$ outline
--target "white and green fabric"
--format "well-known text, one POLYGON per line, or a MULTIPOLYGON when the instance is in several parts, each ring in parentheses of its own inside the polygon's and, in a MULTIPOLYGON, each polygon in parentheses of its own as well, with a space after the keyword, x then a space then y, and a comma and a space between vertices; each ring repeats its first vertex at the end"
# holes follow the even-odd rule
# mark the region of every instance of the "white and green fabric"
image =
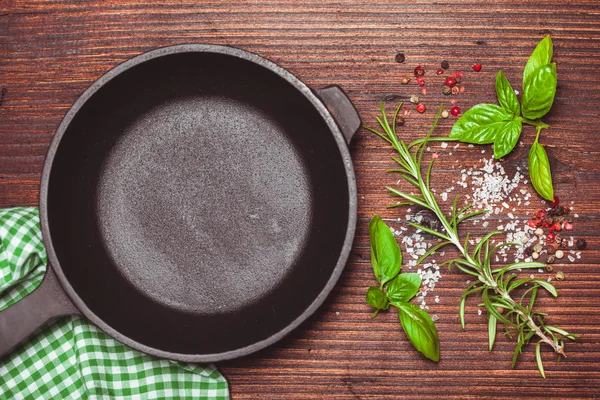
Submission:
MULTIPOLYGON (((65 317, 42 329, 0 362, 0 399, 225 399, 229 398, 228 384, 215 367, 169 361, 152 357, 129 348, 115 340, 81 317, 65 317)), ((0 310, 5 309, 27 295, 39 285, 46 271, 47 257, 40 233, 38 210, 34 208, 0 209, 0 310)))

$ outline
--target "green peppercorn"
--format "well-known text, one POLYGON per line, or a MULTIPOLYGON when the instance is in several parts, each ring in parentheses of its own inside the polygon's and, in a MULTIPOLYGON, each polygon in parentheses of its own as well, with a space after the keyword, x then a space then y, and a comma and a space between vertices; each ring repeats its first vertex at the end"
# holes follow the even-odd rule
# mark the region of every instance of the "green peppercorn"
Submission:
POLYGON ((452 88, 449 86, 445 85, 443 88, 443 94, 448 95, 450 95, 452 91, 452 88))
POLYGON ((558 271, 555 276, 556 279, 560 281, 564 280, 565 277, 563 272, 562 271, 558 271))

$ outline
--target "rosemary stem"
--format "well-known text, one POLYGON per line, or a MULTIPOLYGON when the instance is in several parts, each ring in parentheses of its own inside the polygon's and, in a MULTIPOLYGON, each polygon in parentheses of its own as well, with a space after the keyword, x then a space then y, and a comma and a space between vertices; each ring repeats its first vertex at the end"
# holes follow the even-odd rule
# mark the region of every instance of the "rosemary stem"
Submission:
MULTIPOLYGON (((563 347, 550 339, 539 327, 532 318, 521 310, 518 303, 507 293, 493 280, 488 279, 485 275, 479 273, 480 279, 485 280, 485 284, 493 288, 495 292, 512 305, 514 310, 520 315, 527 324, 541 340, 551 346, 556 353, 566 357, 563 347)), ((475 266, 477 265, 465 249, 460 241, 456 230, 452 230, 448 223, 446 218, 437 204, 437 201, 431 196, 427 196, 423 193, 424 196, 440 221, 450 236, 450 241, 459 251, 466 261, 475 266)))

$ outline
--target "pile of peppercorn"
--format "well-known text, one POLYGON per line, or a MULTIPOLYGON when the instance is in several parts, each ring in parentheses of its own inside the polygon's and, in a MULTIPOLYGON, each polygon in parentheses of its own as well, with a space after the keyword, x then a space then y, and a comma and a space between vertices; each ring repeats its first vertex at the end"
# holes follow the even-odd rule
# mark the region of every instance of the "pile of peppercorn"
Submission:
MULTIPOLYGON (((535 230, 535 234, 538 238, 537 242, 535 241, 525 249, 525 254, 535 260, 546 254, 546 263, 550 264, 564 257, 564 249, 568 247, 568 241, 561 236, 560 232, 564 230, 570 232, 573 228, 573 221, 570 215, 570 209, 566 208, 559 204, 559 198, 557 197, 550 203, 551 208, 539 210, 534 217, 528 220, 528 225, 535 230)), ((578 239, 576 243, 577 249, 582 250, 586 248, 587 244, 585 239, 578 239)), ((548 270, 551 271, 552 267, 548 265, 548 270)))

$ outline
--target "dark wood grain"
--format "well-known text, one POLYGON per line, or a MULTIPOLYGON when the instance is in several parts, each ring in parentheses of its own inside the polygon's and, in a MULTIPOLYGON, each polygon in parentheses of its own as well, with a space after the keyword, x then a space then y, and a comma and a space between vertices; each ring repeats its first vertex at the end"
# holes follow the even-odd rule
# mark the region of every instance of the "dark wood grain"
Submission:
MULTIPOLYGON (((501 68, 514 86, 519 87, 522 68, 535 44, 546 34, 552 34, 559 77, 557 97, 542 139, 551 158, 557 195, 573 204, 577 213, 576 234, 589 240, 582 259, 562 267, 568 279, 558 283, 559 299, 540 298, 540 308, 549 313, 554 322, 583 335, 580 341, 567 347, 568 357, 558 364, 549 352, 544 354, 548 379, 540 379, 529 347, 514 370, 510 369, 513 343, 500 336, 494 352, 487 352, 485 316, 476 315, 476 304, 470 303, 465 332, 459 328, 458 299, 467 279, 456 272, 445 271, 435 290, 441 303, 430 302, 430 312, 437 314, 442 356, 440 364, 430 363, 415 352, 402 334, 393 313, 383 313, 373 321, 364 300, 365 289, 374 282, 369 266, 367 220, 376 213, 391 218, 403 217, 404 211, 384 208, 390 201, 383 187, 397 180, 386 173, 392 153, 379 138, 362 131, 351 146, 358 184, 360 220, 351 258, 332 295, 318 312, 284 340, 260 353, 219 365, 230 383, 233 399, 330 398, 348 399, 443 398, 591 398, 600 395, 600 239, 598 234, 600 215, 600 149, 598 127, 600 104, 600 2, 552 0, 354 1, 146 1, 11 0, 0 2, 0 86, 8 89, 0 110, 0 207, 38 204, 40 173, 52 135, 69 107, 87 87, 109 69, 135 55, 160 46, 198 42, 231 45, 263 55, 286 68, 312 87, 338 83, 350 94, 366 124, 374 125, 379 100, 389 94, 409 95, 418 91, 417 85, 401 86, 398 81, 420 63, 431 72, 445 58, 454 70, 465 70, 465 94, 455 97, 463 109, 480 102, 494 102, 494 74, 501 68), (398 50, 406 54, 405 64, 393 62, 398 50), (483 71, 474 74, 469 68, 475 62, 483 63, 483 71)), ((458 164, 471 165, 483 156, 463 145, 452 154, 438 146, 440 157, 435 174, 435 186, 443 190, 458 179, 458 164)), ((448 99, 432 86, 423 100, 430 110, 421 115, 413 112, 402 130, 403 139, 422 137, 431 123, 437 103, 448 99)), ((522 146, 504 160, 507 169, 523 166, 535 130, 527 128, 523 131, 522 146)), ((534 212, 540 206, 537 201, 516 211, 521 218, 534 212)), ((443 120, 438 133, 447 134, 453 120, 443 120)))

